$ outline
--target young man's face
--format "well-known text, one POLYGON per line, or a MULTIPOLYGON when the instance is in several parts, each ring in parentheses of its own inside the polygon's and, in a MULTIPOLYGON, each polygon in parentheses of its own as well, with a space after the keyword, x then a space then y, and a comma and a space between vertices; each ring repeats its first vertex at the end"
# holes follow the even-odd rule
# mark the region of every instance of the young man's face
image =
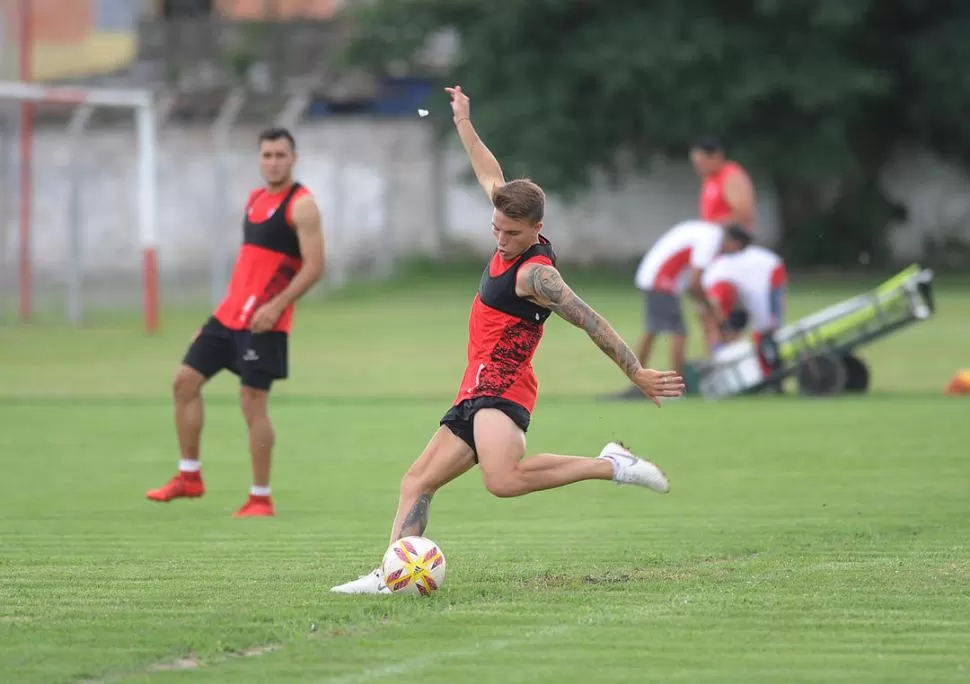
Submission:
POLYGON ((280 185, 289 181, 291 177, 296 158, 293 150, 289 142, 285 137, 273 140, 263 140, 260 145, 260 170, 267 183, 271 185, 280 185))
POLYGON ((496 247, 503 259, 510 260, 519 256, 537 242, 539 233, 542 227, 541 221, 533 225, 522 219, 511 219, 507 217, 498 210, 494 210, 492 220, 493 235, 496 241, 496 247))
POLYGON ((702 179, 706 178, 716 172, 723 162, 723 155, 719 152, 711 153, 699 148, 693 148, 690 152, 690 160, 696 172, 702 179))

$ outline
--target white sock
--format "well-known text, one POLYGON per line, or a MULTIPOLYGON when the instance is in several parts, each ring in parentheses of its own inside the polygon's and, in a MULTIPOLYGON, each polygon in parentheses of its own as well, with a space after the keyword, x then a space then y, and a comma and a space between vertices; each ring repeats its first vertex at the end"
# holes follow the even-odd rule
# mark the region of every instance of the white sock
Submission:
POLYGON ((270 496, 271 490, 270 486, 259 486, 253 485, 251 488, 251 496, 261 496, 266 497, 270 496))
POLYGON ((179 464, 179 470, 182 472, 198 472, 201 468, 201 464, 199 460, 180 459, 179 464))
POLYGON ((604 456, 603 459, 607 460, 611 463, 613 472, 613 479, 616 480, 617 474, 619 469, 619 465, 618 461, 614 458, 610 456, 604 456))

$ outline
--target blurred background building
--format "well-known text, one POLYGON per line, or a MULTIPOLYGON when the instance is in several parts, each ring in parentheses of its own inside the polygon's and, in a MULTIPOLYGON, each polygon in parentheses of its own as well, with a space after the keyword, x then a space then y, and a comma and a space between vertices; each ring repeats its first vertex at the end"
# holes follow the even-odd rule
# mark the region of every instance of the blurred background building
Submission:
MULTIPOLYGON (((390 274, 401 260, 463 253, 484 254, 490 249, 487 200, 467 180, 467 163, 452 138, 436 135, 435 123, 447 122, 448 106, 435 78, 455 64, 459 43, 445 31, 429 35, 418 70, 389 59, 380 70, 343 59, 341 50, 355 34, 352 0, 0 0, 0 50, 3 77, 78 87, 150 88, 158 106, 157 213, 163 300, 174 304, 218 296, 239 241, 240 203, 259 181, 254 155, 257 130, 275 121, 292 126, 300 144, 299 176, 318 196, 324 213, 331 285, 390 274), (432 118, 420 119, 414 114, 419 107, 432 109, 432 118)), ((38 305, 62 306, 65 262, 81 258, 87 303, 135 302, 140 267, 132 181, 137 163, 132 118, 98 110, 87 125, 81 145, 71 146, 67 128, 72 109, 61 104, 35 106, 29 158, 31 255, 38 305), (68 249, 70 229, 83 233, 79 258, 68 249)), ((687 163, 685 147, 677 153, 657 154, 648 166, 614 178, 596 176, 576 195, 551 194, 547 223, 565 264, 612 263, 630 269, 659 235, 676 222, 696 215, 699 182, 687 163)), ((880 186, 900 208, 888 225, 888 262, 925 259, 933 245, 970 243, 970 181, 965 170, 916 141, 899 140, 888 153, 879 173, 880 186)), ((24 177, 22 107, 9 99, 0 105, 0 303, 14 297, 21 230, 20 187, 24 177)), ((756 168, 759 239, 770 245, 782 244, 792 204, 781 206, 774 177, 756 168)), ((837 260, 842 264, 868 265, 871 257, 863 241, 837 260)), ((951 256, 960 250, 951 247, 935 252, 951 256)))

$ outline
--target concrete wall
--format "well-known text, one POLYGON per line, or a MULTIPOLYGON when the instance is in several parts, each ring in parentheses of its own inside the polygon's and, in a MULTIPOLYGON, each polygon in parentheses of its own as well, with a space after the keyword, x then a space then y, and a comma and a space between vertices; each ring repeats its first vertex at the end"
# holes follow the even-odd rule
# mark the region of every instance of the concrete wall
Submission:
MULTIPOLYGON (((395 254, 434 255, 441 247, 443 235, 486 252, 490 249, 489 206, 481 191, 458 180, 468 167, 459 147, 451 147, 437 166, 429 128, 416 118, 412 121, 339 120, 304 124, 297 131, 301 157, 298 175, 316 194, 322 205, 332 270, 372 268, 375 248, 389 246, 395 254)), ((231 263, 240 235, 241 206, 250 190, 259 184, 256 162, 256 128, 239 128, 232 133, 222 168, 209 129, 202 127, 167 128, 159 134, 158 221, 162 275, 171 278, 193 273, 204 280, 210 271, 214 244, 222 258, 231 263)), ((685 162, 659 161, 647 176, 632 179, 617 190, 600 186, 579 201, 568 206, 552 197, 547 214, 547 232, 565 261, 630 260, 644 251, 670 225, 696 214, 698 182, 685 162)), ((86 275, 137 274, 139 267, 136 184, 137 149, 132 128, 117 127, 89 132, 79 158, 82 183, 83 264, 86 275)), ((918 258, 922 236, 955 229, 970 241, 970 177, 921 150, 901 148, 883 173, 886 187, 910 207, 910 219, 893 230, 893 247, 901 259, 918 258)), ((62 271, 69 257, 71 171, 66 136, 62 129, 44 129, 37 132, 35 149, 34 254, 38 274, 62 271)), ((8 275, 15 267, 16 244, 15 161, 8 157, 0 169, 7 176, 0 189, 0 264, 8 275)), ((778 233, 775 196, 767 184, 759 180, 759 234, 770 244, 778 233)))
POLYGON ((924 238, 956 237, 970 244, 970 176, 966 171, 946 162, 918 147, 900 146, 882 171, 882 183, 888 193, 908 208, 908 219, 892 226, 890 235, 892 247, 897 258, 911 260, 921 258, 924 238))
MULTIPOLYGON (((670 227, 679 221, 697 216, 699 180, 686 162, 673 162, 658 159, 648 175, 631 179, 615 189, 601 183, 583 197, 567 205, 553 196, 549 199, 546 215, 546 234, 554 243, 561 258, 571 262, 588 263, 599 261, 630 261, 643 253, 670 227)), ((480 247, 484 253, 490 248, 492 238, 489 226, 491 206, 479 187, 450 183, 447 189, 449 235, 480 247)), ((758 234, 768 243, 773 243, 778 235, 775 197, 762 182, 758 210, 758 234)), ((459 149, 448 157, 449 178, 454 178, 468 163, 459 149)))

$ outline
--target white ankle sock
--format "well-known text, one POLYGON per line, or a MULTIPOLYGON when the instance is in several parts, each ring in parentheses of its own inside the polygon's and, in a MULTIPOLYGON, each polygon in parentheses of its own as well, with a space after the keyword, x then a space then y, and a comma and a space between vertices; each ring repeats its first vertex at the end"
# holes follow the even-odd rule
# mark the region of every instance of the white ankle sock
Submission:
POLYGON ((180 459, 179 464, 179 470, 182 472, 198 472, 201 468, 201 464, 199 460, 180 459))
POLYGON ((608 461, 611 463, 613 472, 613 478, 615 481, 619 469, 619 465, 618 460, 610 456, 604 456, 603 459, 608 461))
POLYGON ((268 486, 263 487, 254 485, 251 488, 251 496, 262 496, 266 497, 270 496, 271 490, 272 489, 268 486))

